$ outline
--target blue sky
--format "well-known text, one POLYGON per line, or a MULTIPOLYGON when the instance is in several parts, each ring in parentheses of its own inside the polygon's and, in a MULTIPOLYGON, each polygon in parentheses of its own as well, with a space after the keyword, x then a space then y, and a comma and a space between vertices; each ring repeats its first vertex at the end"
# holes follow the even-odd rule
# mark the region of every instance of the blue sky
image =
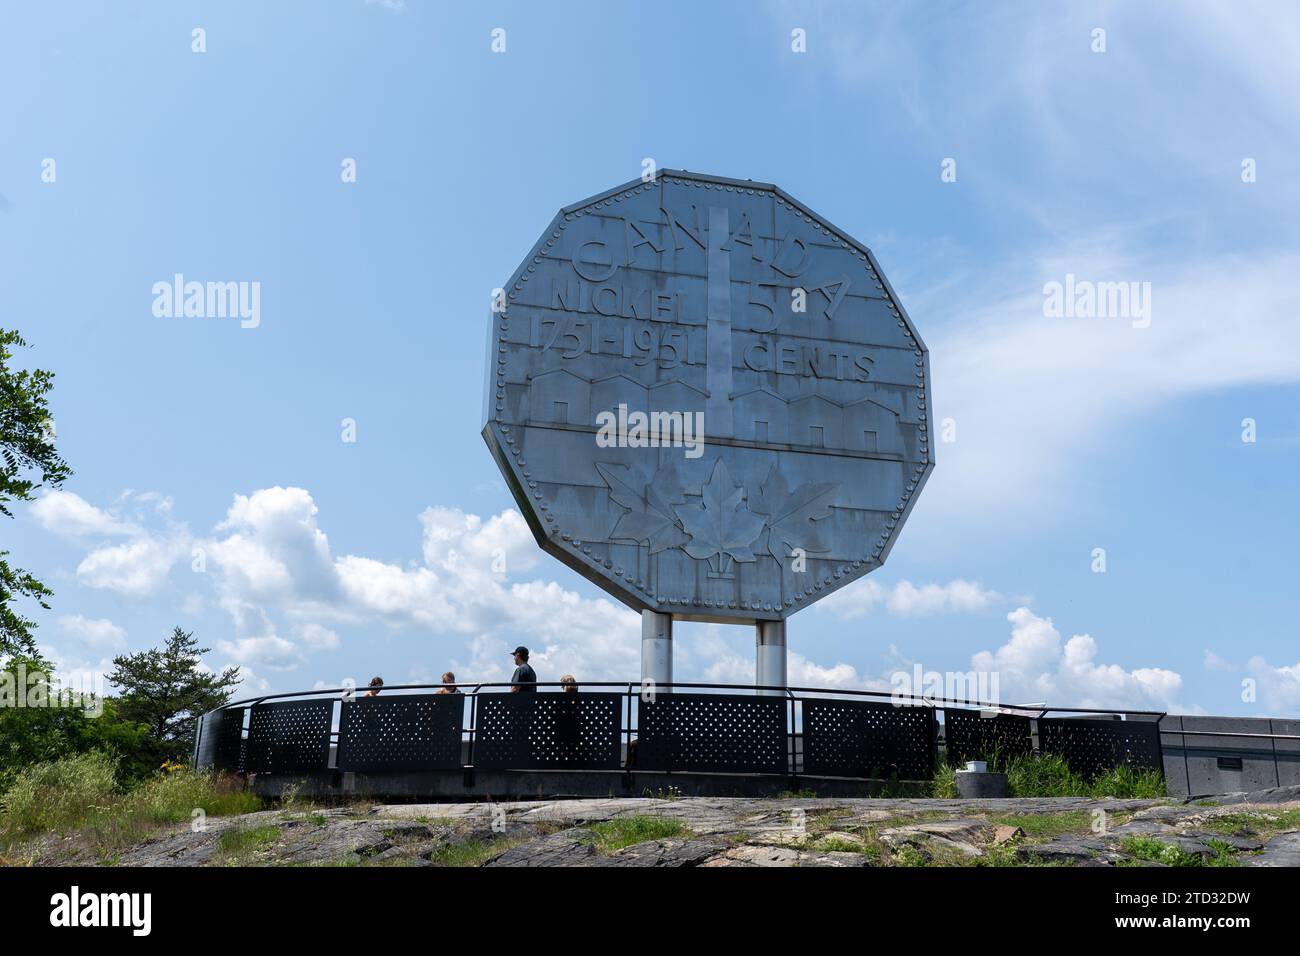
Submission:
MULTIPOLYGON (((34 344, 23 360, 58 373, 53 402, 60 449, 77 471, 61 493, 19 509, 0 542, 56 590, 51 612, 36 612, 40 641, 65 669, 105 669, 113 653, 156 645, 176 623, 198 632, 212 667, 241 664, 249 692, 337 685, 342 679, 431 680, 450 666, 463 677, 501 679, 515 643, 529 643, 543 680, 568 670, 587 680, 636 677, 638 619, 535 548, 478 434, 486 305, 560 207, 640 176, 642 162, 776 183, 872 248, 931 350, 937 419, 952 418, 957 441, 937 445, 938 466, 885 568, 790 621, 792 681, 886 688, 895 669, 998 669, 1003 699, 1231 714, 1300 715, 1300 601, 1293 544, 1300 535, 1300 326, 1297 322, 1300 13, 1278 4, 890 4, 340 3, 27 3, 0 13, 0 319, 34 344), (261 282, 261 323, 154 317, 152 286, 180 272, 193 279, 261 282), (1151 284, 1151 321, 1045 317, 1043 285, 1066 277, 1151 284), (357 160, 357 183, 341 182, 343 159, 357 160), (1242 419, 1256 420, 1257 442, 1242 442, 1242 419), (944 159, 956 159, 956 182, 940 181, 944 159), (206 53, 191 51, 194 28, 206 30, 206 53), (807 52, 790 49, 793 29, 806 31, 807 52), (356 420, 356 442, 341 440, 343 418, 356 420), (1106 573, 1092 571, 1094 548, 1106 549, 1106 573), (506 51, 491 51, 493 29, 505 29, 506 51)), ((751 680, 753 635, 742 627, 678 626, 680 678, 751 680)))

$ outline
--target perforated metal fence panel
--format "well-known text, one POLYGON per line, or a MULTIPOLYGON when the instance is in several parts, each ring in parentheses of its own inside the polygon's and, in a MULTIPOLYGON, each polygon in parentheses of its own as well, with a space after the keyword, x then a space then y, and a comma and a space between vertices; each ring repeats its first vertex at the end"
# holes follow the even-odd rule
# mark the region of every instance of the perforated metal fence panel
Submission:
POLYGON ((249 724, 249 735, 246 742, 245 772, 253 773, 301 772, 327 769, 334 700, 309 700, 270 703, 253 706, 249 724))
POLYGON ((640 702, 636 767, 642 770, 754 773, 787 773, 789 769, 788 742, 788 702, 785 698, 671 693, 658 695, 654 702, 640 702))
POLYGON ((199 735, 195 757, 195 767, 201 769, 210 769, 222 772, 243 772, 243 744, 242 733, 245 707, 236 707, 210 712, 201 717, 199 735))
POLYGON ((1093 777, 1125 763, 1136 770, 1153 770, 1163 774, 1158 723, 1149 721, 1072 718, 1043 718, 1038 720, 1039 744, 1041 752, 1059 754, 1074 771, 1086 777, 1093 777))
POLYGON ((925 780, 933 777, 937 754, 935 712, 931 707, 896 707, 891 704, 856 700, 804 699, 802 703, 803 727, 803 772, 808 775, 910 780, 925 780))
POLYGON ((374 772, 462 768, 462 736, 466 698, 460 694, 441 695, 396 695, 362 698, 342 703, 336 768, 347 771, 374 772))
POLYGON ((1026 716, 1002 713, 985 717, 980 711, 944 708, 944 723, 946 754, 949 764, 960 765, 971 760, 999 760, 1032 754, 1031 720, 1026 716))
POLYGON ((477 769, 565 769, 610 770, 620 768, 621 694, 583 693, 482 694, 478 696, 473 762, 477 769))

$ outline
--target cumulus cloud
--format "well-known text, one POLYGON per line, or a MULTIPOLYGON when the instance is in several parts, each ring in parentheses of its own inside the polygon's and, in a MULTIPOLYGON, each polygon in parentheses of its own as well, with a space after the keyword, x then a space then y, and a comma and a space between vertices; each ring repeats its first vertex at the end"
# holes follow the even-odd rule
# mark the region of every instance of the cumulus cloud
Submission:
POLYGON ((94 506, 75 493, 55 489, 44 494, 32 504, 31 512, 43 529, 65 537, 98 537, 134 536, 142 533, 142 529, 137 525, 103 509, 94 506))
MULTIPOLYGON (((625 675, 638 667, 638 616, 604 598, 586 598, 551 581, 518 579, 538 564, 536 543, 521 514, 509 509, 486 519, 454 508, 430 507, 420 514, 420 561, 403 564, 362 555, 333 553, 311 494, 303 488, 271 487, 236 497, 212 536, 192 542, 206 555, 217 604, 231 615, 235 634, 217 645, 222 653, 241 665, 253 664, 267 670, 288 670, 300 666, 311 652, 340 647, 339 627, 383 623, 392 629, 466 638, 467 659, 446 650, 448 666, 463 667, 486 679, 509 675, 509 649, 522 641, 533 645, 534 661, 548 670, 583 672, 587 679, 625 675)), ((125 549, 113 568, 118 588, 127 586, 129 566, 125 549)), ((140 589, 162 566, 143 562, 133 567, 140 589)), ((83 577, 89 583, 111 553, 102 548, 83 577)))
POLYGON ((78 582, 88 587, 108 589, 131 596, 141 597, 154 593, 165 583, 173 566, 187 552, 187 543, 183 537, 143 535, 123 544, 100 547, 94 550, 79 563, 76 571, 78 582))
MULTIPOLYGON (((787 678, 789 686, 819 688, 888 691, 888 685, 882 680, 865 676, 850 664, 840 662, 829 666, 821 665, 794 651, 787 651, 787 678)), ((750 684, 755 683, 756 663, 752 656, 747 657, 729 652, 722 652, 713 658, 702 671, 702 682, 711 683, 750 684)))
POLYGON ((1255 679, 1258 702, 1271 712, 1279 713, 1300 711, 1300 662, 1290 665, 1273 665, 1261 656, 1253 656, 1247 663, 1246 669, 1251 678, 1255 679))
POLYGON ((327 537, 317 524, 317 507, 306 489, 275 486, 249 495, 236 495, 226 517, 214 530, 230 533, 209 543, 207 549, 230 589, 246 599, 271 602, 291 599, 297 601, 332 601, 338 594, 337 578, 327 537))
POLYGON ((76 539, 103 539, 126 538, 120 543, 102 543, 93 548, 78 565, 76 572, 78 582, 87 587, 112 590, 133 597, 143 597, 157 592, 166 581, 173 565, 188 551, 189 536, 184 526, 166 519, 172 504, 171 499, 156 492, 124 492, 112 509, 99 508, 72 492, 57 490, 45 493, 32 504, 31 512, 43 529, 62 537, 76 539), (162 516, 167 521, 163 528, 149 531, 139 519, 144 512, 162 516), (123 516, 123 507, 133 512, 134 517, 123 516))
POLYGON ((427 566, 455 571, 467 563, 479 572, 485 569, 498 573, 512 573, 530 570, 536 566, 539 551, 523 516, 517 511, 510 509, 490 518, 485 523, 478 515, 468 514, 456 508, 430 507, 419 516, 423 531, 423 555, 427 566))
MULTIPOLYGON (((709 624, 698 633, 675 640, 675 673, 678 680, 733 684, 751 684, 755 682, 756 664, 751 641, 747 642, 735 637, 737 629, 709 624)), ((819 664, 792 649, 787 651, 787 678, 790 686, 886 691, 890 689, 887 676, 866 674, 844 661, 828 665, 819 664)))
POLYGON ((944 614, 976 613, 987 610, 1006 600, 999 592, 986 589, 978 582, 955 579, 946 584, 932 583, 918 586, 906 580, 884 586, 869 576, 843 588, 816 604, 819 610, 833 613, 845 620, 862 617, 881 605, 891 614, 904 617, 915 617, 944 614))
MULTIPOLYGON (((638 672, 640 620, 635 613, 603 597, 588 598, 553 581, 526 577, 537 560, 535 543, 523 518, 511 509, 486 519, 451 508, 429 508, 419 515, 421 560, 402 564, 359 555, 335 555, 318 520, 318 507, 306 489, 274 487, 236 496, 213 536, 192 542, 206 551, 216 604, 231 616, 233 635, 216 643, 220 653, 235 664, 268 672, 299 669, 313 653, 340 648, 342 627, 383 622, 395 631, 423 633, 438 641, 436 673, 447 667, 483 679, 504 679, 510 672, 509 650, 518 642, 530 645, 535 664, 548 673, 572 672, 582 680, 619 679, 638 672)), ((1010 614, 1011 636, 1001 647, 974 655, 974 669, 999 671, 1002 698, 1105 707, 1171 707, 1182 685, 1179 674, 1156 668, 1132 669, 1099 662, 1096 640, 1085 634, 1063 641, 1051 621, 1022 606, 1010 614)), ((963 579, 920 585, 905 581, 886 586, 867 578, 821 602, 825 610, 849 619, 879 608, 901 617, 983 612, 1008 599, 977 582, 963 579)), ((148 533, 91 552, 78 570, 83 582, 131 593, 147 593, 191 543, 183 531, 170 536, 148 533)), ((692 650, 678 644, 679 673, 710 681, 753 682, 753 654, 739 653, 711 628, 692 650)), ((889 675, 865 673, 846 663, 822 664, 790 651, 789 678, 798 685, 889 690, 889 675)), ((1270 669, 1269 687, 1286 694, 1288 670, 1270 669)), ((69 625, 90 633, 92 622, 69 625)))
POLYGON ((292 670, 303 661, 302 653, 294 643, 274 634, 267 634, 261 636, 240 638, 233 640, 221 640, 217 642, 218 650, 229 657, 237 664, 242 666, 254 663, 272 670, 292 670))
POLYGON ((1097 663, 1098 645, 1090 635, 1076 635, 1064 642, 1050 618, 1042 617, 1021 606, 1006 616, 1012 627, 1009 640, 994 651, 980 651, 972 657, 971 664, 974 671, 997 673, 1001 700, 1018 703, 1045 702, 1062 706, 1178 710, 1177 697, 1183 685, 1179 673, 1159 668, 1139 668, 1128 670, 1118 665, 1097 663))
POLYGON ((125 629, 104 618, 91 619, 79 615, 64 615, 58 618, 58 624, 65 633, 89 646, 116 649, 125 648, 127 633, 125 629))
POLYGON ((296 635, 306 647, 317 650, 324 649, 337 649, 341 644, 338 633, 317 623, 307 623, 298 626, 295 630, 296 635))

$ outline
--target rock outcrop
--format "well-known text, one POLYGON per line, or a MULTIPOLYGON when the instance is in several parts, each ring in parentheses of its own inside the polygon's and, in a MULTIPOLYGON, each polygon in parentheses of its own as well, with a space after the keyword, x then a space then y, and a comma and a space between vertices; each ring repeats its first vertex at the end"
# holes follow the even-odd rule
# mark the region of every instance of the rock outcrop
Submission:
MULTIPOLYGON (((1284 788, 1198 801, 1059 798, 981 800, 750 798, 607 799, 512 802, 285 807, 163 830, 106 861, 128 866, 287 865, 349 865, 581 867, 992 865, 1152 866, 1218 864, 1256 866, 1300 866, 1300 788, 1284 788)), ((31 859, 39 865, 96 861, 75 856, 74 841, 48 839, 33 849, 31 859)))

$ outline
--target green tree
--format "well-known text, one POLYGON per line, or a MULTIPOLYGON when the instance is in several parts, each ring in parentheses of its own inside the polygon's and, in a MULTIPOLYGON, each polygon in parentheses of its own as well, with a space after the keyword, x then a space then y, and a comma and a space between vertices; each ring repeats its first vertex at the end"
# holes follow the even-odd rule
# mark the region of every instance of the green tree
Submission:
MULTIPOLYGON (((70 467, 59 455, 54 447, 52 422, 46 397, 53 387, 53 374, 47 371, 10 369, 15 347, 25 347, 26 343, 16 331, 0 329, 0 516, 12 517, 8 502, 32 500, 42 486, 56 487, 72 474, 70 467)), ((45 599, 53 593, 31 574, 8 563, 8 551, 0 551, 0 654, 34 654, 36 647, 32 633, 35 623, 23 616, 15 606, 20 597, 31 599, 44 609, 49 607, 45 599)))
POLYGON ((117 713, 120 719, 147 725, 158 759, 180 759, 187 756, 192 748, 198 717, 229 700, 233 688, 240 680, 238 668, 229 668, 218 674, 202 671, 201 658, 211 648, 200 648, 192 633, 176 627, 162 648, 116 657, 109 681, 123 691, 117 702, 117 713))
POLYGON ((17 774, 31 765, 100 750, 118 758, 118 783, 127 787, 156 773, 159 763, 147 726, 119 719, 116 700, 106 697, 96 702, 103 708, 98 717, 88 710, 89 701, 69 699, 70 690, 60 693, 50 677, 52 666, 40 656, 15 655, 0 665, 0 792, 4 791, 17 774))

